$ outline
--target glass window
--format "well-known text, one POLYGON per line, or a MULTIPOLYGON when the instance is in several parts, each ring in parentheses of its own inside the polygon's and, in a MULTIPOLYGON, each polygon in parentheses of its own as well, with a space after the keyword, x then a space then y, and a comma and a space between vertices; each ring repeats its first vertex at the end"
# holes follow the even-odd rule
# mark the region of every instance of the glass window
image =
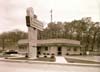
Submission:
POLYGON ((48 51, 48 47, 45 47, 45 51, 48 51))
POLYGON ((37 47, 37 50, 40 51, 41 49, 41 47, 37 47))
POLYGON ((74 51, 77 51, 77 48, 74 48, 74 51))
POLYGON ((58 51, 61 51, 61 47, 58 47, 58 51))
POLYGON ((67 48, 67 51, 71 51, 71 49, 69 48, 67 48))

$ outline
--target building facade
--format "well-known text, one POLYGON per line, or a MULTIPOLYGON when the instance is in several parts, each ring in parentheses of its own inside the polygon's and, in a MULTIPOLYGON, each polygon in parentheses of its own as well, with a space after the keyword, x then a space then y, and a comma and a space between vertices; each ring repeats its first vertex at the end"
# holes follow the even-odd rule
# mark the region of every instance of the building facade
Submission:
MULTIPOLYGON (((49 56, 53 54, 58 56, 73 55, 81 55, 82 53, 80 45, 80 41, 73 40, 67 39, 48 39, 44 40, 37 40, 37 55, 40 56, 45 56, 43 55, 49 56)), ((23 40, 19 40, 18 43, 18 47, 20 52, 23 53, 28 53, 28 48, 29 50, 28 46, 29 48, 28 44, 29 46, 28 41, 27 39, 23 40)))

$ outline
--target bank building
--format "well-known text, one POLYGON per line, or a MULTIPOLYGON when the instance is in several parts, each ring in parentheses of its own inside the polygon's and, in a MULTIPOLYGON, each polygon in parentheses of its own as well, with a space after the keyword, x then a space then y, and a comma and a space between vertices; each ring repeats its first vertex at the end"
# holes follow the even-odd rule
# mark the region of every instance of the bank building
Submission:
POLYGON ((56 56, 60 56, 73 55, 80 55, 82 54, 80 45, 80 41, 67 39, 59 38, 48 39, 38 40, 37 37, 37 32, 38 30, 42 31, 43 30, 43 26, 41 22, 37 20, 37 16, 35 15, 34 14, 33 10, 32 8, 28 8, 27 10, 26 23, 26 24, 28 28, 28 39, 22 39, 18 41, 18 46, 19 52, 24 53, 28 53, 29 55, 29 57, 37 58, 35 57, 39 56, 37 57, 45 56, 43 55, 49 56, 53 54, 56 56))

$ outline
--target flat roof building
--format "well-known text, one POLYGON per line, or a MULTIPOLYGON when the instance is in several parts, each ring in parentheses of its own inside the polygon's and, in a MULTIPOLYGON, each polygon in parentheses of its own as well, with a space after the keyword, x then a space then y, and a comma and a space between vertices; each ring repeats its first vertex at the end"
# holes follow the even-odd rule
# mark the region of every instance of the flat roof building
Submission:
MULTIPOLYGON (((37 40, 36 44, 37 42, 37 55, 41 56, 46 55, 51 55, 51 54, 63 56, 68 55, 73 55, 78 54, 76 55, 80 54, 78 55, 82 54, 80 45, 80 41, 67 39, 48 39, 44 40, 37 40)), ((28 51, 29 47, 28 49, 29 45, 28 42, 29 44, 28 39, 21 39, 23 40, 19 40, 18 43, 19 51, 22 52, 26 52, 24 53, 28 52, 28 51)))

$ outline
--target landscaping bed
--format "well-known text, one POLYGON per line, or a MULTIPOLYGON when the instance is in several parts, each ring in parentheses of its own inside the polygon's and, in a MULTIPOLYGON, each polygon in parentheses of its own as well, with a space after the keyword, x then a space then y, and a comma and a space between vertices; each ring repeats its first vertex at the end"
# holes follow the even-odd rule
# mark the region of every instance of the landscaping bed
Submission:
POLYGON ((45 61, 54 62, 55 60, 55 58, 51 58, 45 57, 47 58, 43 57, 40 57, 36 59, 32 59, 24 57, 21 57, 17 58, 9 58, 7 59, 19 60, 24 60, 37 61, 45 61))

